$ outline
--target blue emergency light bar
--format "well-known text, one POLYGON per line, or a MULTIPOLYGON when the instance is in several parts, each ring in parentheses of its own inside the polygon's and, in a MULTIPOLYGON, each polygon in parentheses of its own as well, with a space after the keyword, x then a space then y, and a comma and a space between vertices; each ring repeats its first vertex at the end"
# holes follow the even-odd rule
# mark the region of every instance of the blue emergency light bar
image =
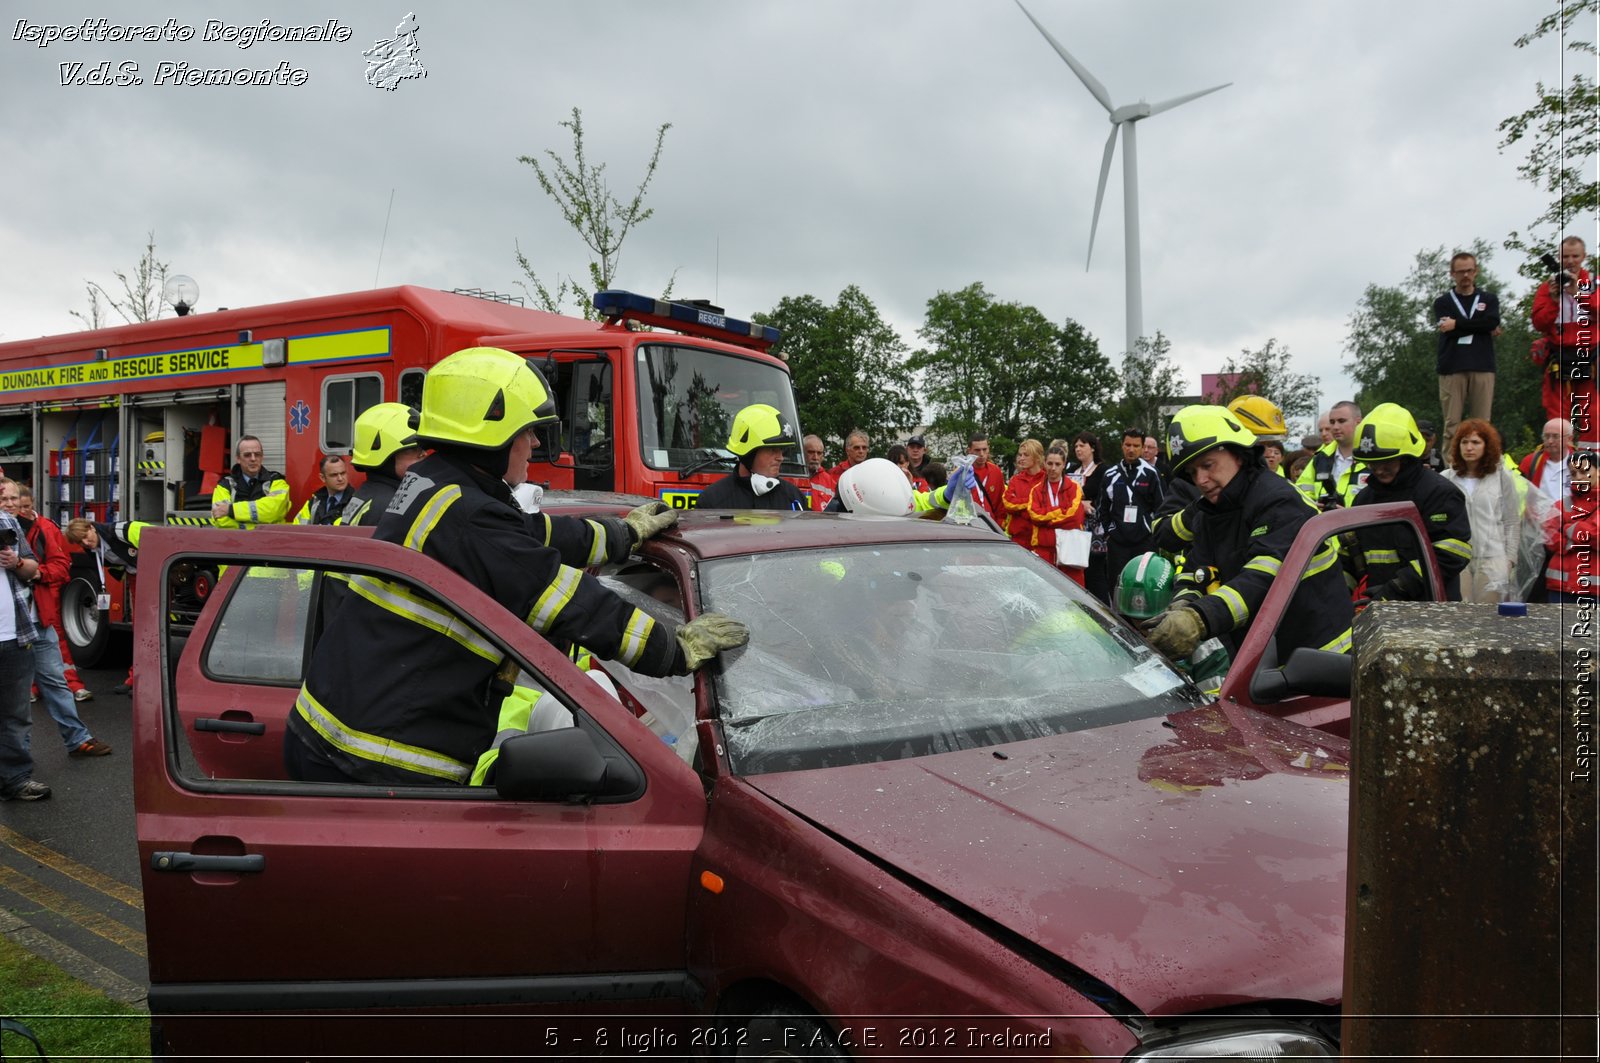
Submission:
POLYGON ((664 301, 648 296, 621 290, 605 290, 594 293, 593 301, 594 308, 611 321, 627 319, 711 338, 719 338, 746 346, 756 346, 763 350, 778 342, 781 334, 778 329, 728 317, 715 308, 680 302, 664 301))

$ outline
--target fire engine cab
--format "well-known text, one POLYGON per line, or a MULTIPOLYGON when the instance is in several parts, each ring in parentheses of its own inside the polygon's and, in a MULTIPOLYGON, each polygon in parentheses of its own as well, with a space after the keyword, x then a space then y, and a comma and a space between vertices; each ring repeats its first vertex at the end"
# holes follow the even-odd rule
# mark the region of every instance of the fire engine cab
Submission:
MULTIPOLYGON (((542 369, 556 393, 562 432, 530 466, 530 480, 556 490, 620 492, 659 498, 680 509, 693 506, 701 488, 733 468, 725 446, 733 415, 750 403, 769 403, 798 425, 789 370, 771 351, 778 331, 735 319, 704 303, 669 302, 617 290, 594 295, 601 322, 527 309, 498 298, 404 286, 213 312, 0 344, 0 463, 9 477, 32 486, 37 511, 64 526, 72 518, 209 525, 211 489, 232 466, 234 442, 244 434, 262 440, 266 467, 283 472, 291 486, 295 511, 317 487, 320 456, 351 452, 355 417, 382 400, 418 405, 427 368, 466 346, 498 346, 526 356, 542 369)), ((128 627, 132 594, 80 556, 62 600, 65 626, 77 662, 90 667, 103 655, 112 629, 128 627)), ((783 466, 801 485, 805 471, 798 446, 783 466)))

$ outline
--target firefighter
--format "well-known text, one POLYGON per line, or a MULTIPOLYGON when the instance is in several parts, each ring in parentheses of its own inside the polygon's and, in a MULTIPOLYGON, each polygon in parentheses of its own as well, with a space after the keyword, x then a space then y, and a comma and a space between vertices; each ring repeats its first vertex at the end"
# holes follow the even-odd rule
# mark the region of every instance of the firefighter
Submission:
MULTIPOLYGON (((749 638, 743 625, 711 612, 675 629, 628 605, 582 569, 618 559, 675 522, 677 513, 654 501, 617 518, 573 518, 523 514, 512 505, 512 487, 525 479, 539 428, 556 423, 554 402, 543 377, 518 356, 502 349, 478 347, 456 352, 436 365, 425 378, 417 437, 436 451, 411 468, 375 529, 375 537, 421 552, 461 574, 558 646, 577 644, 646 675, 686 674, 749 638)), ((466 783, 495 734, 516 667, 477 634, 407 587, 370 576, 350 574, 346 599, 319 641, 287 725, 285 763, 293 779, 418 785, 466 783)))
MULTIPOLYGON (((1198 585, 1209 576, 1209 572, 1188 571, 1180 575, 1176 566, 1158 552, 1147 552, 1130 560, 1119 575, 1116 587, 1116 609, 1122 616, 1136 622, 1153 619, 1165 611, 1187 581, 1198 585)), ((1191 658, 1177 662, 1203 690, 1215 694, 1228 670, 1232 658, 1218 639, 1210 639, 1199 644, 1191 658)))
POLYGON ((1354 434, 1362 418, 1362 411, 1356 403, 1346 400, 1335 404, 1326 416, 1331 438, 1316 451, 1296 481, 1297 487, 1320 509, 1325 511, 1352 505, 1355 496, 1364 485, 1365 476, 1353 453, 1354 434))
MULTIPOLYGON (((1382 403, 1363 419, 1358 427, 1354 452, 1357 461, 1366 464, 1369 482, 1355 497, 1354 506, 1411 500, 1421 513, 1444 580, 1448 600, 1461 601, 1460 575, 1472 559, 1470 526, 1464 496, 1458 488, 1422 463, 1426 443, 1410 413, 1395 403, 1382 403)), ((1421 549, 1410 527, 1395 524, 1358 528, 1354 534, 1359 550, 1346 560, 1366 582, 1358 596, 1370 600, 1427 600, 1427 585, 1422 573, 1421 549)))
POLYGON ((245 435, 238 439, 235 449, 236 462, 229 474, 222 477, 212 494, 212 522, 218 527, 251 529, 264 524, 280 524, 289 521, 291 501, 289 485, 282 473, 264 468, 264 448, 258 437, 245 435))
POLYGON ((741 409, 734 419, 726 448, 739 458, 736 470, 709 486, 699 496, 697 507, 705 509, 805 510, 807 506, 805 497, 796 486, 779 477, 784 453, 798 445, 798 438, 793 428, 776 408, 767 404, 755 404, 741 409))
POLYGON ((1280 461, 1275 467, 1269 460, 1268 465, 1279 476, 1287 478, 1287 472, 1281 461, 1283 442, 1287 436, 1287 426, 1281 410, 1277 405, 1260 395, 1246 394, 1237 397, 1228 403, 1227 407, 1243 425, 1251 431, 1261 445, 1277 444, 1280 461))
MULTIPOLYGON (((1153 646, 1174 660, 1190 657, 1206 638, 1217 635, 1231 654, 1236 652, 1299 530, 1316 512, 1290 483, 1268 472, 1253 434, 1224 407, 1198 405, 1184 408, 1173 418, 1168 430, 1168 451, 1175 477, 1190 478, 1202 496, 1185 511, 1183 524, 1194 531, 1186 553, 1186 568, 1192 572, 1206 567, 1215 571, 1204 587, 1191 582, 1178 593, 1168 609, 1146 624, 1153 646)), ((1335 545, 1327 542, 1314 555, 1277 630, 1278 649, 1283 659, 1300 646, 1347 653, 1353 609, 1343 583, 1335 545)))
MULTIPOLYGON (((135 600, 137 580, 136 572, 138 550, 143 531, 150 527, 150 523, 137 521, 95 522, 77 517, 69 522, 63 533, 68 542, 79 545, 95 559, 100 575, 100 587, 107 585, 103 574, 107 572, 126 583, 129 601, 135 600)), ((126 678, 112 689, 114 694, 131 694, 133 672, 131 665, 126 678)))
POLYGON ((417 442, 416 430, 420 412, 411 407, 400 403, 390 402, 372 406, 358 417, 354 426, 355 441, 350 463, 365 474, 365 481, 355 491, 337 523, 343 525, 376 526, 409 467, 423 457, 427 451, 417 442))

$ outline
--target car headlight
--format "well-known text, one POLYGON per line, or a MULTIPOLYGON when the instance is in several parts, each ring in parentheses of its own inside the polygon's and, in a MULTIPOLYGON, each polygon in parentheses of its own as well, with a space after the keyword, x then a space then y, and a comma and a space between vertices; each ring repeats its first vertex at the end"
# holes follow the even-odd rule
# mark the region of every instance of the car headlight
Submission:
POLYGON ((1266 1027, 1251 1025, 1220 1029, 1215 1027, 1199 1032, 1188 1033, 1146 1044, 1127 1055, 1126 1060, 1150 1060, 1159 1059, 1196 1060, 1221 1058, 1252 1059, 1309 1058, 1336 1058, 1339 1054, 1336 1046, 1310 1030, 1293 1027, 1266 1027))

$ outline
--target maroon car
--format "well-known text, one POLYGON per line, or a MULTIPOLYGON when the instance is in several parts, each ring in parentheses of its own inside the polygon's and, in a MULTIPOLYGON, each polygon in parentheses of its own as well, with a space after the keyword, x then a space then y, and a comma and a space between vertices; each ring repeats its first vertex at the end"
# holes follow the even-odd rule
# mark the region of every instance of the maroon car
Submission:
MULTIPOLYGON (((628 599, 673 622, 712 608, 749 624, 751 643, 697 678, 647 679, 607 662, 588 674, 489 597, 425 556, 347 529, 153 529, 144 537, 136 647, 136 795, 156 1049, 170 1054, 592 1056, 787 1058, 1336 1055, 1345 901, 1348 743, 1290 720, 1307 699, 1324 718, 1337 696, 1296 697, 1295 672, 1256 655, 1213 701, 1054 568, 980 528, 830 515, 695 513, 603 579, 628 599), (399 788, 290 782, 281 768, 283 729, 339 573, 378 575, 489 656, 512 659, 555 709, 537 730, 504 743, 494 787, 399 788), (155 591, 186 564, 227 564, 225 577, 196 619, 155 591), (1285 700, 1275 716, 1240 701, 1265 685, 1285 700)), ((1264 641, 1288 594, 1275 593, 1256 620, 1264 641)), ((408 667, 375 650, 371 669, 408 667)))

